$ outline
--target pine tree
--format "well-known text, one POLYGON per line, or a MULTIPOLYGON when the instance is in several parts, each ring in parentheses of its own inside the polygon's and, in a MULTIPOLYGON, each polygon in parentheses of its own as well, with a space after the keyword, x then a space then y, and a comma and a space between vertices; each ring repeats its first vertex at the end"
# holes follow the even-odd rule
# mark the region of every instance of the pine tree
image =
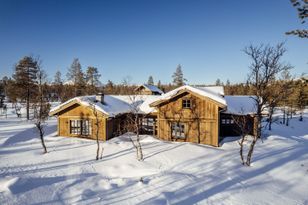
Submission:
POLYGON ((231 84, 229 79, 227 79, 226 84, 226 86, 230 86, 231 84))
POLYGON ((114 83, 110 80, 108 80, 106 86, 105 84, 105 89, 106 95, 107 93, 110 94, 115 94, 114 91, 114 87, 115 87, 114 83))
POLYGON ((85 77, 87 85, 89 88, 88 94, 95 94, 97 91, 97 87, 98 87, 100 83, 99 78, 102 76, 99 73, 98 69, 95 67, 93 67, 89 66, 86 71, 86 79, 85 77))
POLYGON ((60 71, 58 71, 55 73, 54 80, 54 84, 58 85, 63 83, 63 81, 61 77, 62 75, 60 71))
POLYGON ((96 67, 93 67, 89 66, 86 71, 86 81, 88 85, 94 86, 98 86, 100 84, 100 80, 98 79, 102 76, 101 75, 96 67))
POLYGON ((26 116, 29 121, 30 118, 30 113, 29 115, 30 105, 30 100, 34 97, 36 93, 35 88, 36 90, 38 66, 38 61, 34 59, 33 58, 33 57, 26 56, 22 59, 21 59, 15 67, 15 72, 13 76, 13 77, 15 81, 16 89, 18 89, 17 96, 18 98, 27 100, 26 101, 26 116))
POLYGON ((182 68, 180 64, 179 64, 176 69, 176 70, 172 76, 173 80, 173 84, 176 86, 180 86, 184 85, 184 81, 186 81, 186 80, 183 76, 182 68))
POLYGON ((68 71, 67 75, 67 79, 73 82, 74 87, 75 91, 75 96, 82 94, 82 88, 83 88, 85 83, 84 80, 84 75, 82 71, 81 65, 78 58, 75 58, 68 71))
POLYGON ((5 84, 1 79, 0 81, 0 95, 4 95, 5 91, 5 84))
POLYGON ((159 80, 157 84, 157 87, 161 89, 162 85, 161 86, 161 81, 159 80))
MULTIPOLYGON (((298 13, 298 17, 303 25, 304 24, 306 23, 306 18, 308 18, 308 1, 306 0, 290 0, 290 1, 295 9, 296 9, 298 13)), ((297 30, 293 30, 285 33, 288 35, 296 35, 301 38, 308 38, 308 30, 306 29, 295 29, 297 30)))
POLYGON ((225 94, 230 95, 232 94, 232 90, 230 81, 228 78, 224 87, 225 93, 225 94))
POLYGON ((150 85, 154 85, 154 81, 152 76, 149 76, 147 84, 150 85))
POLYGON ((58 100, 57 98, 58 102, 60 100, 62 103, 63 99, 63 89, 64 91, 63 81, 61 77, 62 75, 60 71, 57 71, 55 74, 54 79, 54 83, 53 81, 54 87, 55 95, 56 93, 58 100))
POLYGON ((305 87, 306 87, 304 82, 299 81, 299 83, 296 93, 296 103, 298 108, 300 112, 300 116, 299 121, 303 121, 303 111, 305 107, 307 104, 307 90, 305 93, 305 87))
POLYGON ((215 83, 216 86, 218 86, 222 85, 222 83, 220 79, 218 78, 215 83))
POLYGON ((287 125, 288 127, 289 123, 290 107, 290 101, 289 103, 290 97, 290 96, 292 93, 292 88, 293 78, 290 73, 289 70, 284 70, 281 74, 282 87, 282 91, 281 93, 282 97, 283 109, 283 124, 287 125))

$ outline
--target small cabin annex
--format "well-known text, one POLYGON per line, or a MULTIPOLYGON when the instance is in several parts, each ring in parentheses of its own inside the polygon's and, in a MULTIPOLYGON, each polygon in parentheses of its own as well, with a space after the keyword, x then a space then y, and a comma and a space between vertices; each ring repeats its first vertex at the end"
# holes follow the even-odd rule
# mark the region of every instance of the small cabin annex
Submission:
POLYGON ((161 95, 165 93, 156 86, 147 84, 143 84, 143 85, 138 86, 135 90, 136 93, 142 95, 161 95))

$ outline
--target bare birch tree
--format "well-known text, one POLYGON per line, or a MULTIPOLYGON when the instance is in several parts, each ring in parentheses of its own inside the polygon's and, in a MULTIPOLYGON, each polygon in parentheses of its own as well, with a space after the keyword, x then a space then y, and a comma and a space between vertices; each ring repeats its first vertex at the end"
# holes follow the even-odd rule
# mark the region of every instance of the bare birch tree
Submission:
POLYGON ((143 153, 142 146, 140 140, 140 133, 142 126, 142 122, 145 117, 146 116, 142 114, 140 109, 140 105, 142 102, 142 100, 140 96, 139 97, 136 95, 131 95, 129 96, 130 100, 130 113, 127 117, 127 125, 129 129, 129 131, 133 132, 136 134, 136 138, 135 139, 130 136, 130 139, 133 145, 136 150, 136 156, 138 161, 143 161, 144 158, 143 153))
POLYGON ((239 152, 242 164, 245 165, 247 156, 245 160, 244 150, 244 146, 246 142, 247 142, 249 137, 252 137, 253 139, 253 136, 249 135, 251 128, 249 127, 248 116, 243 114, 244 112, 242 108, 241 114, 242 113, 241 115, 236 115, 238 116, 232 115, 232 118, 238 129, 236 129, 241 138, 240 139, 238 142, 239 146, 240 146, 240 150, 239 152))
POLYGON ((262 132, 262 115, 263 111, 266 106, 272 91, 269 88, 269 84, 274 81, 278 74, 285 70, 289 70, 292 66, 280 62, 282 57, 286 51, 283 43, 280 43, 275 46, 269 46, 271 45, 263 46, 265 45, 255 46, 251 45, 245 48, 244 52, 251 58, 252 62, 250 65, 250 72, 248 76, 248 82, 252 89, 252 93, 257 97, 254 99, 257 105, 256 119, 257 123, 256 133, 250 145, 247 157, 246 165, 250 166, 253 153, 256 142, 261 138, 262 132))
POLYGON ((44 153, 47 153, 47 147, 46 147, 44 139, 46 122, 50 109, 50 105, 46 99, 46 95, 45 97, 46 92, 44 89, 44 82, 46 79, 46 74, 43 69, 42 71, 41 64, 38 60, 38 70, 37 74, 38 86, 38 95, 36 101, 33 105, 34 111, 33 120, 36 128, 37 128, 41 142, 42 146, 44 150, 44 153))
POLYGON ((99 114, 94 103, 90 103, 90 107, 92 110, 93 114, 95 118, 95 124, 94 122, 95 128, 95 135, 97 146, 96 156, 96 160, 102 159, 104 150, 104 148, 102 145, 100 150, 100 147, 99 132, 101 120, 100 119, 99 114))

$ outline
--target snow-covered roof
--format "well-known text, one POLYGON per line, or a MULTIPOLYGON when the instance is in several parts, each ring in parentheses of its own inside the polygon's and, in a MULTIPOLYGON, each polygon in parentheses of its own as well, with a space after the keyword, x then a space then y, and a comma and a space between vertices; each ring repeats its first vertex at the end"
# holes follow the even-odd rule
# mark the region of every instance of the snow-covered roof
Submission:
POLYGON ((73 80, 69 80, 65 82, 64 81, 63 85, 74 85, 75 84, 73 80))
POLYGON ((254 100, 255 96, 244 96, 237 95, 233 96, 225 96, 225 98, 227 105, 227 110, 223 112, 225 113, 241 115, 245 115, 252 114, 256 113, 257 110, 256 101, 254 100))
POLYGON ((205 91, 209 90, 215 93, 217 93, 221 95, 222 96, 226 95, 225 94, 224 91, 224 87, 222 86, 197 86, 195 87, 202 90, 203 88, 205 91))
POLYGON ((161 90, 156 86, 147 84, 142 84, 144 85, 139 86, 137 89, 141 87, 143 87, 147 89, 148 90, 153 91, 151 92, 156 92, 162 94, 163 94, 163 91, 161 90))
POLYGON ((202 96, 207 97, 223 105, 226 109, 224 113, 243 115, 252 114, 256 113, 256 103, 253 96, 224 96, 223 88, 222 86, 206 87, 193 87, 188 85, 184 85, 167 93, 160 96, 158 95, 104 95, 104 103, 97 102, 95 96, 86 96, 76 97, 72 99, 65 102, 58 106, 54 108, 49 112, 53 114, 60 110, 68 104, 74 101, 83 105, 87 106, 94 105, 96 109, 100 111, 110 117, 116 116, 116 115, 130 112, 133 110, 143 114, 148 114, 156 111, 155 108, 156 104, 163 101, 168 100, 176 96, 182 91, 187 90, 202 96))
POLYGON ((159 98, 160 101, 163 101, 168 100, 176 96, 177 96, 178 93, 184 90, 187 90, 205 97, 207 97, 225 106, 227 105, 226 101, 223 96, 224 92, 223 91, 223 87, 218 86, 212 87, 195 87, 187 85, 185 85, 180 87, 166 93, 159 98))
POLYGON ((105 114, 110 117, 116 116, 116 115, 130 112, 133 110, 139 113, 148 114, 156 110, 148 105, 156 100, 160 96, 146 95, 136 95, 132 96, 124 95, 104 95, 104 103, 98 102, 96 100, 96 96, 94 95, 92 96, 82 96, 73 98, 63 103, 58 106, 51 109, 50 113, 54 113, 61 109, 70 103, 74 101, 83 105, 87 106, 94 105, 97 110, 105 114))
POLYGON ((157 101, 158 102, 168 100, 176 96, 179 92, 184 90, 188 90, 195 93, 205 97, 207 97, 221 104, 226 106, 224 113, 234 114, 239 115, 245 115, 252 114, 256 113, 256 108, 257 110, 255 99, 254 101, 254 96, 224 96, 224 90, 223 86, 198 87, 188 86, 190 85, 184 85, 165 94, 160 97, 157 101))

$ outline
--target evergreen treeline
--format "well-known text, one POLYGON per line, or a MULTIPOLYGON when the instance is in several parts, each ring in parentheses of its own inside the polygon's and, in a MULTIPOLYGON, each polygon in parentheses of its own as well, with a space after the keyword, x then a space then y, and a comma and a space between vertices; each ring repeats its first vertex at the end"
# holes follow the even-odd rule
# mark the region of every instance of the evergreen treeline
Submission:
MULTIPOLYGON (((92 95, 101 92, 113 95, 123 95, 134 94, 134 91, 138 85, 127 83, 126 79, 117 84, 109 80, 103 85, 100 81, 101 75, 96 67, 88 66, 84 72, 78 58, 75 58, 68 69, 65 81, 61 71, 57 71, 51 82, 45 81, 43 85, 45 91, 45 98, 50 101, 58 101, 63 102, 74 97, 84 95, 92 95)), ((7 96, 12 103, 21 102, 29 106, 36 98, 38 92, 37 79, 38 65, 40 64, 39 60, 32 57, 26 56, 19 61, 14 68, 14 74, 10 77, 3 77, 0 83, 0 94, 7 96)), ((307 95, 308 91, 307 80, 304 76, 295 80, 289 73, 276 80, 275 83, 269 84, 273 91, 273 98, 278 99, 275 103, 276 106, 288 106, 294 108, 303 109, 303 107, 308 105, 308 99, 307 95), (278 96, 274 96, 275 92, 278 96)), ((167 92, 185 84, 186 80, 183 75, 182 66, 178 65, 172 76, 172 83, 166 84, 162 84, 159 79, 156 84, 151 74, 146 82, 146 84, 155 85, 163 91, 167 92)), ((252 95, 253 91, 251 86, 248 82, 244 83, 231 83, 228 79, 225 84, 218 78, 213 86, 224 86, 225 95, 252 95)), ((211 86, 211 84, 205 84, 197 86, 211 86)))

